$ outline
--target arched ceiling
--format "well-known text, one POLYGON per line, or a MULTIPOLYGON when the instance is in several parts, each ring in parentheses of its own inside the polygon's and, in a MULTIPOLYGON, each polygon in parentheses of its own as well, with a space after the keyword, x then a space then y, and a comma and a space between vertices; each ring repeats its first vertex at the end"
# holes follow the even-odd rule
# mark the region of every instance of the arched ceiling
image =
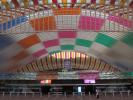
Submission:
MULTIPOLYGON (((2 20, 0 25, 1 34, 0 37, 0 71, 8 71, 14 68, 18 68, 38 59, 42 59, 49 54, 54 53, 60 51, 77 51, 94 56, 116 66, 123 70, 128 71, 133 71, 133 61, 132 63, 133 55, 133 32, 132 30, 133 26, 132 5, 132 1, 125 2, 123 6, 121 4, 118 8, 125 7, 125 8, 129 5, 130 8, 124 11, 128 12, 128 17, 125 18, 126 13, 121 14, 124 16, 117 16, 122 13, 118 13, 122 9, 115 9, 119 6, 115 6, 108 10, 109 6, 98 5, 96 7, 94 0, 90 0, 95 7, 92 10, 89 5, 89 0, 79 0, 83 2, 78 4, 74 3, 70 4, 71 3, 64 3, 68 0, 62 0, 62 4, 61 9, 58 3, 55 3, 58 0, 52 0, 54 3, 44 4, 47 6, 45 10, 39 9, 40 6, 38 0, 23 0, 23 4, 19 5, 20 0, 6 0, 2 0, 1 5, 1 9, 2 13, 1 14, 1 19, 3 19, 4 14, 6 20, 2 20), (113 13, 109 13, 108 11, 112 12, 112 8, 117 15, 113 15, 113 13), (30 1, 35 1, 30 5, 26 3, 30 1), (9 1, 15 6, 9 5, 9 1), (14 18, 14 14, 10 12, 14 12, 19 15, 16 14, 14 18), (107 12, 102 14, 101 10, 107 12), (27 10, 29 14, 25 14, 27 10), (79 7, 78 9, 79 4, 83 4, 79 7), (17 5, 16 1, 19 1, 17 5), (72 6, 76 4, 76 7, 72 6), (51 7, 53 9, 47 9, 51 7), (32 4, 35 6, 33 8, 32 4)), ((105 1, 109 4, 116 0, 96 0, 100 2, 105 1)), ((123 2, 126 0, 121 0, 119 1, 123 2)), ((78 0, 73 0, 73 2, 78 1, 78 0)))
POLYGON ((113 15, 118 15, 126 17, 128 16, 132 16, 132 10, 131 10, 133 7, 133 0, 1 0, 0 3, 0 17, 0 22, 4 22, 5 21, 10 20, 19 16, 21 16, 27 14, 31 12, 35 12, 43 10, 60 8, 75 8, 90 9, 94 9, 98 11, 101 11, 107 13, 113 13, 113 15))
POLYGON ((34 61, 30 63, 25 66, 21 66, 13 71, 16 72, 46 72, 50 71, 48 72, 54 71, 56 72, 61 71, 66 69, 70 71, 80 70, 81 71, 91 71, 95 72, 93 71, 102 72, 119 72, 122 70, 117 66, 113 65, 106 63, 106 62, 99 59, 95 57, 93 57, 89 55, 79 52, 71 51, 70 51, 62 51, 64 52, 59 52, 51 54, 46 57, 36 61, 34 61))

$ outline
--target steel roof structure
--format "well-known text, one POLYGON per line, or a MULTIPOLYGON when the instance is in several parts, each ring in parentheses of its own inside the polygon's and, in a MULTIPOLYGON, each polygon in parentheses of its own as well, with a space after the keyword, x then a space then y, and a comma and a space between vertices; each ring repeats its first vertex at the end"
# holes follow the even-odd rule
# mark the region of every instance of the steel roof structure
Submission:
POLYGON ((133 71, 133 0, 1 0, 0 3, 0 72, 36 72, 48 70, 54 70, 62 67, 63 62, 59 59, 67 58, 65 59, 70 59, 74 66, 78 69, 106 71, 133 71))

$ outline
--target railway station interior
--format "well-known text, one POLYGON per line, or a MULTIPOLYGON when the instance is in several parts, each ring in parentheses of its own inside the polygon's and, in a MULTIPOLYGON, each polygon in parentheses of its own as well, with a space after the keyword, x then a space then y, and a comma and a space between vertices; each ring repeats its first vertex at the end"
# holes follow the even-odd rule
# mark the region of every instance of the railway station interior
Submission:
POLYGON ((133 0, 0 0, 0 100, 72 100, 133 100, 133 0))

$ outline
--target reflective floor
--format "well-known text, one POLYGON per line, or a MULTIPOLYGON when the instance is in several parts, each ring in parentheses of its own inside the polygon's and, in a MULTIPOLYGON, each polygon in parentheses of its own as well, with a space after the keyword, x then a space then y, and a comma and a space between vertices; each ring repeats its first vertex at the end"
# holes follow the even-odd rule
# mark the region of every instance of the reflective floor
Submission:
POLYGON ((35 96, 28 95, 30 96, 0 96, 0 100, 133 100, 133 95, 127 96, 122 96, 118 95, 114 96, 110 95, 104 96, 100 95, 99 98, 95 98, 97 97, 93 95, 89 95, 85 96, 86 95, 79 96, 78 95, 72 96, 73 95, 64 96, 60 95, 56 96, 58 95, 52 96, 54 95, 50 96, 52 95, 47 96, 49 95, 45 96, 33 95, 35 96))

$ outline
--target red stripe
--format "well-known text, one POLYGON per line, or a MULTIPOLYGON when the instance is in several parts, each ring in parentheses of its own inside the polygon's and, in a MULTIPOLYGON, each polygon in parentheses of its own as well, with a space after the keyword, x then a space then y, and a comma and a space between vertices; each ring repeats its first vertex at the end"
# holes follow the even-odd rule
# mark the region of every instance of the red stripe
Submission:
POLYGON ((62 59, 63 61, 62 56, 62 52, 58 53, 60 54, 60 59, 59 57, 61 66, 63 66, 62 62, 63 63, 62 59))
POLYGON ((58 53, 53 53, 56 55, 54 56, 55 62, 55 66, 57 69, 57 58, 56 54, 58 53))
POLYGON ((56 4, 57 7, 60 8, 61 8, 60 5, 59 5, 57 0, 52 0, 53 3, 56 4))
POLYGON ((114 5, 116 0, 111 0, 110 3, 112 5, 114 5))
POLYGON ((34 6, 38 6, 39 5, 38 0, 33 0, 34 6))
POLYGON ((93 4, 96 4, 96 0, 91 0, 92 5, 93 4))
POLYGON ((72 0, 71 8, 72 6, 73 8, 77 0, 72 0))
POLYGON ((132 9, 133 7, 133 0, 132 0, 130 4, 129 5, 132 9))
POLYGON ((46 48, 59 45, 59 43, 58 39, 54 39, 54 40, 45 41, 43 42, 46 48))
POLYGON ((70 31, 61 31, 58 33, 58 37, 61 38, 76 38, 77 35, 76 32, 70 31))
POLYGON ((17 0, 12 0, 12 1, 15 6, 15 8, 19 8, 20 6, 17 0))
POLYGON ((32 54, 36 57, 39 57, 48 53, 47 52, 45 49, 41 49, 43 50, 40 50, 32 54))

